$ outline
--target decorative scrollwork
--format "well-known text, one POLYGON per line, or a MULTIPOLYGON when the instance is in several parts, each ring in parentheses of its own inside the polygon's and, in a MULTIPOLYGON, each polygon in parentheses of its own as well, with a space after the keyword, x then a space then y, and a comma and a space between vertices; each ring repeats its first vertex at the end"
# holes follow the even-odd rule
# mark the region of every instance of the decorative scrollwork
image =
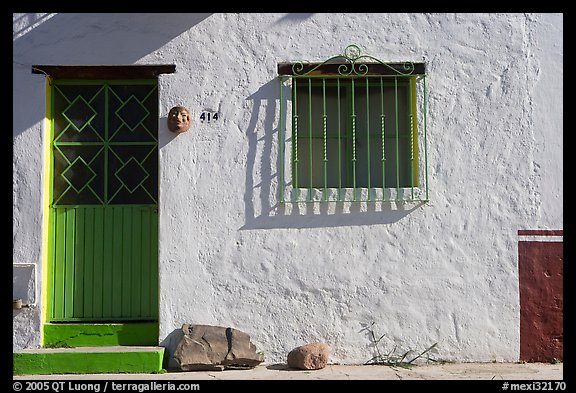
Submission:
POLYGON ((344 51, 344 57, 345 57, 352 62, 356 60, 361 57, 361 52, 360 48, 356 45, 354 44, 350 44, 352 45, 347 46, 344 51))
POLYGON ((301 74, 299 73, 302 72, 304 68, 304 64, 302 62, 298 62, 294 64, 293 63, 292 70, 295 75, 301 74))
POLYGON ((369 63, 382 64, 397 74, 404 76, 411 75, 414 71, 415 67, 413 63, 407 61, 402 64, 403 72, 398 67, 394 67, 370 55, 363 55, 358 45, 350 44, 344 50, 344 54, 332 57, 308 70, 303 72, 306 68, 304 62, 297 62, 292 65, 292 71, 295 76, 305 76, 310 74, 319 68, 327 64, 336 62, 344 62, 339 64, 337 69, 340 76, 348 76, 352 75, 359 76, 365 76, 369 70, 369 63), (367 63, 359 63, 361 59, 367 60, 367 63))
POLYGON ((338 66, 338 71, 340 75, 348 75, 352 73, 354 68, 353 64, 350 68, 347 64, 342 64, 338 66), (351 69, 348 71, 349 68, 351 69))

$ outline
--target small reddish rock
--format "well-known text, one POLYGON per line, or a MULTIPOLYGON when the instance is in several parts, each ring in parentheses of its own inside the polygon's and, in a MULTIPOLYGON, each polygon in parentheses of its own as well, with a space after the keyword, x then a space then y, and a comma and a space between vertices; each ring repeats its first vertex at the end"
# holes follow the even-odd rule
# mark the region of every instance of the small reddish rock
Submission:
POLYGON ((315 343, 311 343, 300 346, 294 349, 288 354, 287 361, 288 367, 293 368, 311 370, 315 370, 324 368, 327 365, 330 353, 330 347, 324 343, 317 342, 315 343))

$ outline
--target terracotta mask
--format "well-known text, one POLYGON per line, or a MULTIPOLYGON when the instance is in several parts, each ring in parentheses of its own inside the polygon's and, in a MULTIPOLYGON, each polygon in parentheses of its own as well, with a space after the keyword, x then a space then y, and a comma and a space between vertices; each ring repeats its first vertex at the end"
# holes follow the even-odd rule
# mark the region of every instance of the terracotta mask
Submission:
POLYGON ((188 109, 182 106, 174 106, 169 112, 167 121, 169 130, 173 132, 180 133, 184 132, 188 130, 190 126, 191 118, 190 113, 188 109))

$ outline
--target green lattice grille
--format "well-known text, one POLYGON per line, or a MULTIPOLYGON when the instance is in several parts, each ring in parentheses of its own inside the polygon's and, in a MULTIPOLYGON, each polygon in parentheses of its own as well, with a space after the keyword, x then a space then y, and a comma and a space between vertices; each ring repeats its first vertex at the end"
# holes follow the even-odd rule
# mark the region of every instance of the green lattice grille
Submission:
POLYGON ((118 204, 156 204, 158 193, 157 150, 157 85, 143 84, 132 85, 107 83, 74 85, 61 82, 54 85, 54 126, 53 155, 54 165, 53 206, 97 204, 101 205, 118 204))
POLYGON ((158 314, 158 97, 156 80, 134 81, 89 81, 55 80, 52 91, 52 201, 50 212, 48 290, 48 322, 157 320, 158 314))

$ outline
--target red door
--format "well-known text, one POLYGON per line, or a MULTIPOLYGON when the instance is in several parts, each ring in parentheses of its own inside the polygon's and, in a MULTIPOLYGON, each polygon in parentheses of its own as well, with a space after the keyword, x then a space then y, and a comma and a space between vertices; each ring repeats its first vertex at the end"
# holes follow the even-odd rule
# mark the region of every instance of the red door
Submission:
POLYGON ((520 295, 520 360, 528 362, 546 362, 563 361, 563 231, 539 230, 519 230, 518 252, 519 283, 520 295))

